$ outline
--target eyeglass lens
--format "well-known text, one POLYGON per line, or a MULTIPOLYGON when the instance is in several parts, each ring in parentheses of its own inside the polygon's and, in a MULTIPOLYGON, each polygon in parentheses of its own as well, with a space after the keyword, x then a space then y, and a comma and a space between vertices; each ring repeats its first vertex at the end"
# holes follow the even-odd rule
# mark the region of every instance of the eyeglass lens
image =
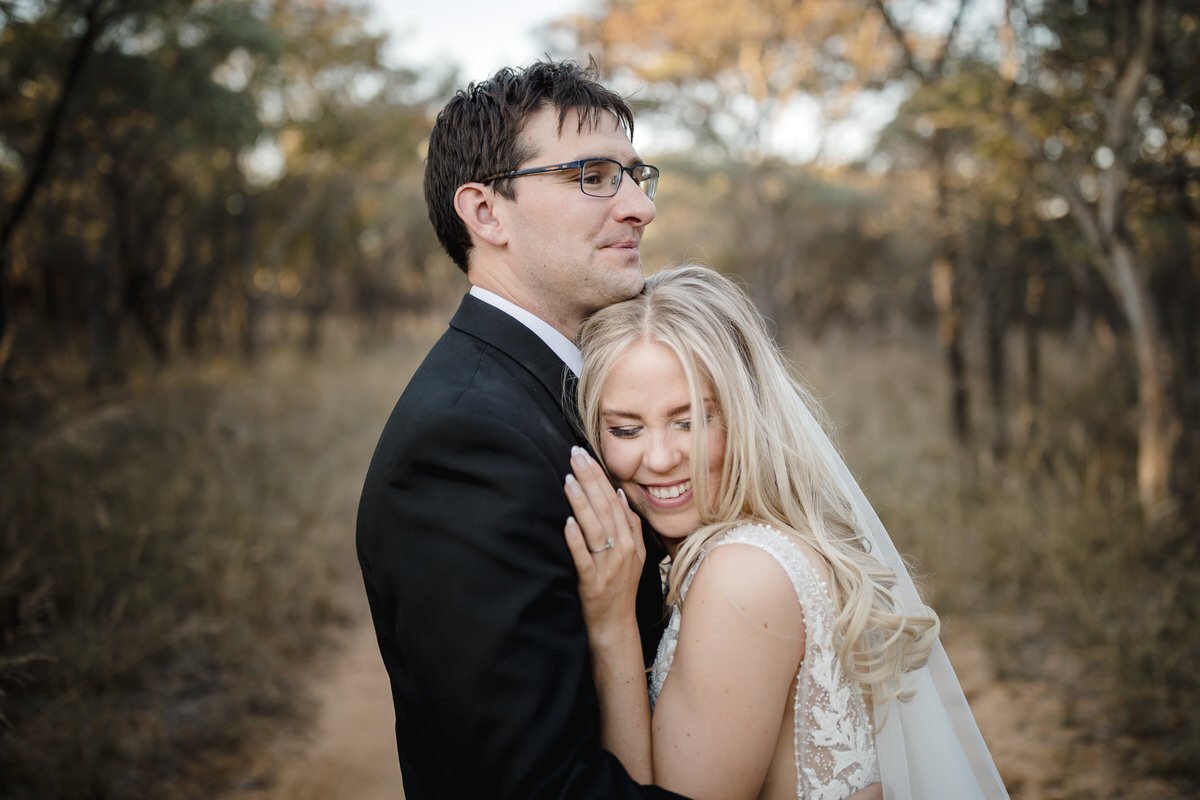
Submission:
MULTIPOLYGON (((619 187, 625 168, 617 161, 606 159, 584 161, 581 171, 580 180, 584 193, 595 196, 608 197, 615 195, 619 187)), ((646 165, 635 165, 628 170, 635 183, 646 194, 652 199, 656 190, 658 177, 657 170, 646 165)))

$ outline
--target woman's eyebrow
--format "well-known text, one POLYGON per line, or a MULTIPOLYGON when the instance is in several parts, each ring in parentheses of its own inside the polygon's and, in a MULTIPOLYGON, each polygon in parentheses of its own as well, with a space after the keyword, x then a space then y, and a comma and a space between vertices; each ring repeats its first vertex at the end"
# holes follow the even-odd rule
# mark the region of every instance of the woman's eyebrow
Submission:
MULTIPOLYGON (((632 412, 605 409, 601 414, 606 417, 616 417, 628 419, 640 420, 642 415, 632 412)), ((663 416, 671 417, 690 412, 692 406, 690 402, 667 410, 663 416)))

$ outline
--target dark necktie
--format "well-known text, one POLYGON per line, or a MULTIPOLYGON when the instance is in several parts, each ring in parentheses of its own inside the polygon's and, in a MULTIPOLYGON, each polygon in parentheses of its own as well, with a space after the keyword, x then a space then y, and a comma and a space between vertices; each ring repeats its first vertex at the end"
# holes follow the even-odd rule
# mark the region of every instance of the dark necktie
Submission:
POLYGON ((564 367, 563 376, 563 408, 569 422, 575 434, 578 444, 590 450, 580 423, 576 399, 578 383, 578 379, 574 372, 568 367, 564 367))

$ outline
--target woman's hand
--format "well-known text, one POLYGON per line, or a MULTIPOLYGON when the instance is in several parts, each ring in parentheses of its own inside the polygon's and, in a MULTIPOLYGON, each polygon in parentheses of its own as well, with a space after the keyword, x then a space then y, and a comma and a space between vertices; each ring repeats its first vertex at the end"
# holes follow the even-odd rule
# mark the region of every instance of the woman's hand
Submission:
POLYGON ((574 474, 567 476, 564 490, 574 513, 563 530, 579 575, 579 591, 590 636, 595 639, 627 632, 630 624, 636 632, 635 597, 646 555, 640 520, 629 506, 623 492, 614 491, 604 471, 583 448, 574 447, 571 462, 574 474))
POLYGON ((636 593, 646 555, 640 520, 631 510, 623 493, 614 492, 602 468, 582 448, 574 447, 571 460, 573 475, 567 475, 564 490, 574 513, 563 530, 579 576, 579 588, 592 658, 592 668, 600 706, 601 744, 616 756, 639 784, 654 783, 648 694, 635 610, 636 593))

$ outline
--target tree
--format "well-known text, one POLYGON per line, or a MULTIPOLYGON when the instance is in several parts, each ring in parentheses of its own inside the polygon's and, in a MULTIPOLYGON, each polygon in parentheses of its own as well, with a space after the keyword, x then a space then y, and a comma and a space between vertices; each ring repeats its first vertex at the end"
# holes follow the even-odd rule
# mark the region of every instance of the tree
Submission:
MULTIPOLYGON (((20 188, 10 207, 6 209, 0 224, 0 374, 2 374, 11 349, 12 337, 9 320, 8 295, 8 275, 11 258, 11 244, 45 178, 65 122, 67 109, 95 44, 103 31, 119 19, 120 8, 100 0, 89 0, 78 10, 82 21, 82 31, 70 48, 71 53, 56 96, 20 188)), ((15 18, 14 10, 4 9, 6 31, 13 40, 23 24, 15 18)), ((66 3, 63 10, 67 12, 72 4, 66 3)))
MULTIPOLYGON (((951 409, 952 429, 960 444, 966 444, 970 436, 970 406, 963 338, 965 323, 959 264, 963 257, 962 227, 951 210, 948 131, 942 126, 934 125, 928 145, 935 187, 938 248, 930 268, 934 302, 938 312, 938 328, 951 388, 951 409)), ((910 39, 910 33, 902 27, 893 12, 882 0, 874 0, 874 9, 899 48, 903 76, 913 79, 922 87, 933 86, 946 79, 951 62, 949 58, 956 36, 968 7, 968 0, 960 0, 944 39, 922 60, 919 49, 930 50, 928 34, 910 39)))
MULTIPOLYGON (((1188 200, 1197 185, 1196 169, 1183 169, 1185 156, 1196 144, 1194 113, 1185 84, 1200 68, 1197 13, 1186 3, 1157 0, 1074 3, 1045 1, 1034 7, 1007 3, 1006 39, 1013 43, 1002 115, 1008 129, 1060 197, 1064 198, 1096 270, 1115 299, 1132 341, 1138 392, 1137 486, 1144 514, 1152 520, 1165 512, 1184 487, 1175 483, 1181 456, 1183 387, 1196 379, 1183 373, 1191 358, 1171 346, 1162 308, 1156 304, 1153 289, 1161 277, 1149 249, 1153 241, 1145 227, 1147 207, 1161 202, 1147 196, 1166 189, 1174 205, 1195 218, 1195 200, 1188 200)), ((1196 262, 1187 266, 1167 261, 1165 268, 1186 296, 1195 296, 1196 262)), ((1182 344, 1195 339, 1186 332, 1177 340, 1182 344)))
POLYGON ((258 351, 263 314, 303 306, 313 346, 327 311, 363 293, 354 287, 359 280, 372 282, 373 313, 405 302, 397 287, 427 301, 450 281, 421 281, 437 248, 427 224, 409 224, 424 209, 419 193, 420 149, 430 115, 415 72, 383 64, 384 37, 369 30, 367 5, 359 0, 209 1, 98 0, 94 3, 64 2, 0 4, 0 100, 0 201, 5 204, 10 263, 4 295, 9 300, 3 357, 16 356, 31 370, 50 351, 87 351, 92 385, 116 378, 129 358, 121 334, 130 329, 156 359, 166 360, 179 342, 194 353, 207 343, 223 347, 237 341, 248 356, 258 351), (70 52, 90 54, 65 84, 61 66, 70 52), (275 169, 262 168, 275 155, 275 169))

